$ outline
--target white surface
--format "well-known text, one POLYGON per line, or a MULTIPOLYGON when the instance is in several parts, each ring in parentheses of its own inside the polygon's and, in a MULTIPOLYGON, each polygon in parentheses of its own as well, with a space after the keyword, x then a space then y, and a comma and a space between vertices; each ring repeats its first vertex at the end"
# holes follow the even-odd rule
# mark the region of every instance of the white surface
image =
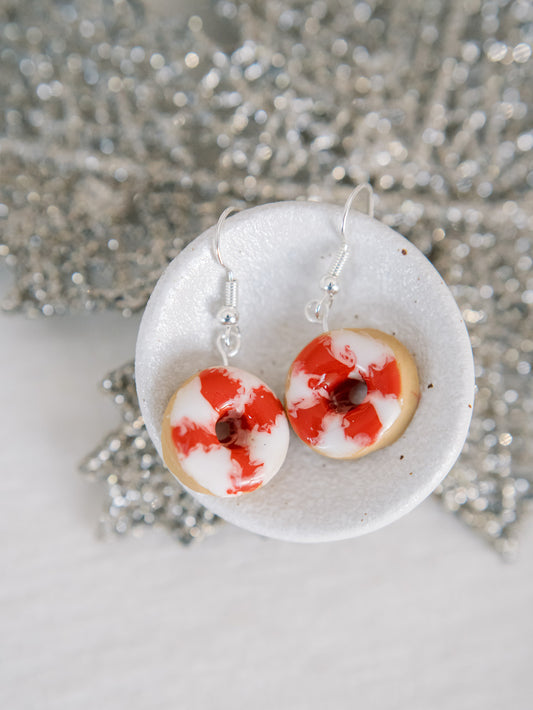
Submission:
MULTIPOLYGON (((252 494, 229 500, 194 493, 203 504, 235 525, 278 539, 306 542, 338 540, 371 532, 399 518, 426 498, 452 467, 465 441, 472 410, 474 381, 471 348, 461 315, 446 285, 427 259, 410 242, 378 221, 351 210, 345 231, 352 250, 340 278, 340 289, 329 317, 329 328, 374 327, 397 336, 414 356, 420 376, 421 400, 407 431, 393 444, 356 461, 336 461, 317 455, 293 436, 283 468, 268 485, 252 494)), ((239 282, 242 349, 232 363, 259 376, 283 399, 286 376, 293 358, 322 330, 304 319, 304 304, 321 295, 319 283, 338 249, 342 207, 311 202, 282 202, 249 209, 226 220, 221 239, 222 257, 239 282)), ((215 316, 222 302, 224 271, 213 258, 211 228, 183 250, 168 267, 153 292, 142 321, 136 351, 136 378, 142 412, 149 434, 160 452, 161 421, 170 397, 185 380, 203 368, 220 363, 214 343, 220 331, 215 316)))
POLYGON ((530 520, 524 530, 520 561, 509 567, 431 498, 396 524, 358 540, 308 546, 266 540, 229 526, 204 543, 184 550, 164 534, 150 533, 140 540, 128 539, 101 543, 94 535, 103 490, 75 473, 76 462, 118 423, 117 412, 95 385, 108 370, 128 359, 134 346, 136 324, 107 314, 88 318, 27 322, 19 318, 0 318, 1 461, 0 530, 2 541, 0 600, 0 708, 8 710, 195 710, 252 708, 256 710, 353 710, 358 707, 373 710, 530 710, 533 691, 532 662, 533 526, 530 520))

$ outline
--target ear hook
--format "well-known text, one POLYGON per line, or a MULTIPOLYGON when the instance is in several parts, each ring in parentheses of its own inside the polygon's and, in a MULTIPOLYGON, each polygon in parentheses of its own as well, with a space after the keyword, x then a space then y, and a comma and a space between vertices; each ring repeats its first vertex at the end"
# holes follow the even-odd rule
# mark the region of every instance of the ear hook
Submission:
POLYGON ((239 211, 239 208, 232 206, 228 206, 221 214, 217 223, 213 241, 213 246, 216 258, 219 264, 225 269, 228 276, 233 273, 223 262, 220 249, 220 241, 222 228, 227 217, 233 213, 239 211))
POLYGON ((344 244, 346 241, 346 236, 345 232, 348 215, 353 202, 361 192, 366 191, 367 193, 367 207, 366 212, 372 219, 374 216, 374 194, 372 186, 368 183, 366 183, 358 186, 351 192, 346 201, 341 226, 341 236, 344 244))
POLYGON ((367 192, 367 213, 372 219, 374 215, 374 193, 370 184, 366 183, 358 186, 351 192, 346 201, 340 230, 340 234, 342 243, 327 274, 320 279, 320 287, 326 292, 322 299, 309 301, 305 308, 306 319, 313 323, 321 322, 325 333, 328 329, 328 316, 335 294, 339 291, 338 279, 349 254, 349 247, 346 236, 346 226, 349 212, 353 202, 363 190, 367 192))
POLYGON ((224 305, 217 313, 217 319, 223 327, 223 332, 217 337, 216 344, 222 358, 224 366, 228 366, 228 358, 234 357, 240 349, 241 337, 238 322, 239 317, 238 310, 238 283, 233 274, 232 270, 223 262, 220 249, 220 244, 222 228, 227 217, 234 212, 239 211, 237 207, 230 206, 222 212, 217 223, 213 240, 213 247, 216 260, 226 270, 226 277, 224 289, 224 305))

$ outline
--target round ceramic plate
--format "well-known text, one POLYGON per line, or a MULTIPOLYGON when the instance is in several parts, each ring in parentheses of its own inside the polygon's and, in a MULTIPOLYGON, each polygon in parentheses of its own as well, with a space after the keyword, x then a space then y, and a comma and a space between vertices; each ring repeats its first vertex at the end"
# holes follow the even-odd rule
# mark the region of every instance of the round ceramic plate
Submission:
MULTIPOLYGON (((464 445, 472 412, 474 385, 472 354, 467 331, 451 293, 436 270, 419 250, 397 233, 374 219, 354 211, 349 214, 346 232, 351 251, 340 280, 340 289, 330 313, 329 329, 373 327, 394 335, 413 353, 419 372, 422 399, 406 432, 394 444, 355 461, 336 461, 317 455, 292 434, 288 454, 281 471, 262 489, 231 500, 192 493, 202 504, 231 523, 272 538, 306 542, 327 541, 357 536, 378 529, 405 514, 427 497, 450 470, 464 445)), ((229 217, 224 226, 221 243, 223 258, 239 282, 242 347, 230 364, 258 375, 283 399, 286 375, 293 359, 322 329, 304 319, 304 307, 309 300, 320 297, 319 283, 338 248, 342 207, 312 202, 282 202, 253 208, 229 217)), ((172 261, 154 289, 140 326, 136 354, 136 380, 142 415, 151 438, 161 455, 161 420, 170 397, 187 378, 205 367, 221 364, 214 342, 220 331, 215 317, 223 294, 224 271, 214 259, 211 243, 214 227, 197 238, 172 261)))

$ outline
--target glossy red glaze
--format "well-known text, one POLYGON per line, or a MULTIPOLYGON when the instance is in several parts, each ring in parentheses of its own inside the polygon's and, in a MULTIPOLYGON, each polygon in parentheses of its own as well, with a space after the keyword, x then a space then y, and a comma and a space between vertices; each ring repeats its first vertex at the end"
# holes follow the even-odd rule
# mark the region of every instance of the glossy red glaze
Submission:
POLYGON ((401 391, 401 377, 399 368, 396 360, 392 359, 386 363, 382 369, 370 368, 368 375, 363 377, 369 391, 378 391, 384 395, 392 395, 399 398, 401 391))
POLYGON ((370 366, 367 372, 357 367, 357 353, 346 347, 340 355, 341 359, 335 357, 330 333, 326 333, 317 337, 306 346, 295 359, 291 373, 303 373, 307 376, 309 389, 315 394, 316 402, 312 407, 289 407, 288 416, 295 431, 300 438, 311 446, 315 446, 324 430, 324 419, 328 414, 335 413, 343 420, 341 424, 345 437, 359 440, 361 444, 366 447, 376 442, 383 428, 377 412, 369 397, 374 391, 384 395, 399 398, 401 391, 401 375, 396 359, 388 359, 382 367, 370 366), (346 399, 339 405, 338 392, 349 391, 351 385, 354 381, 354 368, 358 378, 366 384, 367 392, 363 402, 346 407, 346 399))
POLYGON ((193 449, 199 446, 206 450, 208 450, 219 443, 215 432, 210 431, 206 428, 197 424, 188 418, 182 418, 176 426, 172 428, 172 439, 177 450, 184 457, 188 456, 193 449))
POLYGON ((187 457, 193 449, 200 447, 207 451, 215 447, 224 447, 229 450, 231 459, 234 464, 229 474, 230 486, 227 490, 228 495, 253 491, 263 483, 261 476, 263 462, 251 460, 248 445, 248 439, 252 430, 271 432, 278 416, 284 414, 283 406, 274 394, 263 384, 253 388, 241 405, 237 399, 244 394, 244 386, 238 376, 222 367, 207 369, 199 373, 201 394, 218 415, 218 421, 223 420, 229 423, 231 434, 227 440, 219 441, 215 428, 207 428, 194 422, 189 418, 182 418, 172 429, 172 439, 180 456, 187 457))

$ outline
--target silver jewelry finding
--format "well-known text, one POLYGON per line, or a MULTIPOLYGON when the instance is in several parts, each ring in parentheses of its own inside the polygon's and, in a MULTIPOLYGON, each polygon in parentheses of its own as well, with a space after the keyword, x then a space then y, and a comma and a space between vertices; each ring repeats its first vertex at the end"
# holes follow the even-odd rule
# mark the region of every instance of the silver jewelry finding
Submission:
POLYGON ((228 365, 228 358, 234 357, 240 349, 241 337, 238 322, 239 318, 238 307, 238 283, 231 270, 226 265, 221 257, 220 243, 222 228, 227 217, 239 209, 231 206, 223 211, 218 220, 213 241, 213 247, 216 260, 225 269, 226 275, 224 287, 224 305, 217 311, 217 319, 223 327, 223 331, 217 337, 216 344, 222 358, 224 367, 228 365))
POLYGON ((320 299, 311 300, 306 304, 305 313, 307 320, 314 323, 321 323, 324 332, 328 331, 328 316, 335 296, 339 290, 338 279, 349 254, 349 247, 346 236, 346 227, 348 215, 353 202, 362 191, 367 191, 367 199, 366 212, 370 217, 374 217, 374 193, 370 184, 366 183, 358 186, 351 192, 346 201, 340 229, 341 244, 329 270, 320 280, 320 287, 326 294, 320 299))

